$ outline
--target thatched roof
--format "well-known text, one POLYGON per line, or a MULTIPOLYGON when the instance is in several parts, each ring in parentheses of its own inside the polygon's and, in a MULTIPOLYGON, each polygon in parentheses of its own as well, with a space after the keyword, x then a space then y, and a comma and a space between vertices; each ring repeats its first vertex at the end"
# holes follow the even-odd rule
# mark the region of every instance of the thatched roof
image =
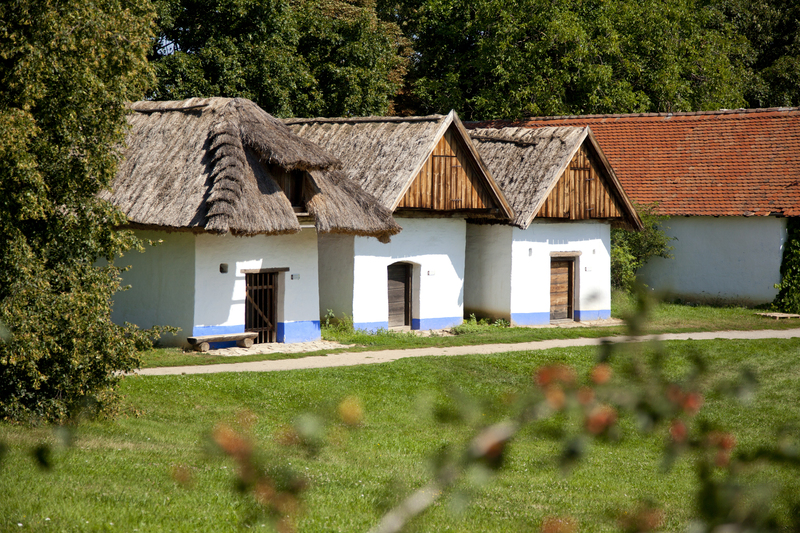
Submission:
POLYGON ((308 172, 315 193, 307 205, 310 214, 315 217, 318 231, 375 236, 384 240, 401 229, 391 218, 391 213, 357 186, 338 173, 339 161, 320 147, 291 133, 285 125, 248 100, 220 98, 196 99, 174 102, 138 102, 131 105, 130 126, 124 157, 110 191, 103 191, 99 196, 119 206, 132 225, 244 235, 293 233, 300 231, 300 223, 289 200, 269 173, 270 165, 276 165, 288 171, 297 170, 308 172))
POLYGON ((455 112, 451 111, 448 115, 433 115, 421 117, 377 117, 288 119, 284 121, 294 133, 325 148, 342 161, 343 169, 347 176, 355 180, 368 192, 376 197, 384 206, 394 210, 432 153, 438 141, 451 126, 455 128, 469 151, 490 192, 500 209, 501 215, 509 217, 511 212, 502 192, 489 173, 469 139, 469 135, 455 112))
POLYGON ((641 229, 641 222, 632 205, 619 183, 611 167, 588 127, 546 127, 533 129, 527 128, 506 127, 502 128, 476 128, 468 132, 486 164, 514 210, 515 216, 510 223, 523 229, 529 226, 555 186, 575 154, 584 142, 588 142, 603 167, 610 193, 617 201, 624 213, 624 220, 632 227, 641 229))

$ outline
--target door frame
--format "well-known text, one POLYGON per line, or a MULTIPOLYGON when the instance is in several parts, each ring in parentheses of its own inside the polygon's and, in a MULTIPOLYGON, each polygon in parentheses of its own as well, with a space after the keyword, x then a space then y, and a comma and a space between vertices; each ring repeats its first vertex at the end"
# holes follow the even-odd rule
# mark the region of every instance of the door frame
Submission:
POLYGON ((388 327, 411 327, 412 321, 413 289, 413 270, 414 264, 406 261, 398 261, 387 265, 387 320, 388 327), (389 296, 390 289, 389 284, 390 280, 389 271, 393 267, 402 267, 404 270, 403 276, 404 280, 404 292, 403 297, 404 299, 403 324, 392 324, 391 319, 391 300, 389 296))
POLYGON ((258 332, 259 336, 255 339, 253 343, 277 343, 279 312, 279 302, 280 274, 289 271, 288 267, 281 268, 251 269, 241 270, 245 277, 245 321, 245 332, 252 331, 258 332))
POLYGON ((550 321, 567 320, 575 320, 576 307, 578 258, 581 254, 580 250, 573 252, 550 252, 550 266, 549 289, 548 293, 551 299, 550 312, 550 321), (568 271, 567 304, 567 317, 563 318, 553 318, 552 296, 553 292, 552 276, 553 266, 554 262, 565 262, 569 264, 568 271))

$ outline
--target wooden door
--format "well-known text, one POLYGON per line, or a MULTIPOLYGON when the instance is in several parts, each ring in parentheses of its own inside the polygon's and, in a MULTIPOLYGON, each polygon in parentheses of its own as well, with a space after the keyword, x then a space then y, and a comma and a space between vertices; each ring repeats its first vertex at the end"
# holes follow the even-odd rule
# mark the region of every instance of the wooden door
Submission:
POLYGON ((387 267, 388 287, 388 300, 389 314, 388 323, 389 327, 394 327, 409 326, 411 322, 411 265, 407 263, 395 263, 387 267))
POLYGON ((245 331, 258 332, 258 336, 253 342, 257 343, 269 343, 276 342, 277 332, 277 286, 278 272, 261 272, 257 273, 246 273, 245 331))
POLYGON ((573 289, 574 271, 574 260, 552 259, 551 264, 550 315, 551 320, 573 319, 573 303, 574 293, 573 289))

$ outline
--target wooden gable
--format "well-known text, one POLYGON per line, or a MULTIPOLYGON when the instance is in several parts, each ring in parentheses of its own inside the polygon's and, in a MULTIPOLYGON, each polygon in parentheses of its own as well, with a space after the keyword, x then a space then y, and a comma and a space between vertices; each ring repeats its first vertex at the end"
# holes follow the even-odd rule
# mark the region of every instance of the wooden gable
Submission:
POLYGON ((488 184, 482 179, 475 159, 459 137, 455 126, 451 125, 439 140, 433 151, 397 205, 395 209, 417 209, 441 211, 489 211, 497 208, 488 184))
POLYGON ((537 218, 550 218, 576 220, 601 219, 622 219, 624 211, 612 191, 610 179, 606 172, 600 171, 603 167, 597 157, 584 141, 560 177, 536 215, 537 218))

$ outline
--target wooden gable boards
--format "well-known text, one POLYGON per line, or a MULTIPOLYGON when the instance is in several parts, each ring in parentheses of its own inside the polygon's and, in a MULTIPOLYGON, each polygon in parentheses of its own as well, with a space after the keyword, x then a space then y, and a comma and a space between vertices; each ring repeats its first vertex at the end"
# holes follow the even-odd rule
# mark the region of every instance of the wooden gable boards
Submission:
POLYGON ((392 211, 401 210, 407 213, 415 211, 423 215, 468 213, 470 217, 495 217, 507 220, 513 216, 513 212, 502 191, 487 169, 455 111, 448 114, 423 117, 375 117, 288 119, 284 121, 294 133, 327 149, 342 162, 342 170, 392 211))
POLYGON ((477 128, 470 131, 471 138, 515 212, 512 224, 526 230, 536 217, 569 220, 621 220, 631 228, 642 229, 641 221, 589 128, 568 127, 530 128, 505 127, 501 128, 477 128))
POLYGON ((579 147, 534 216, 540 218, 550 218, 576 220, 605 219, 621 219, 626 210, 624 203, 626 199, 617 194, 618 188, 613 182, 613 176, 604 164, 587 138, 579 147))
POLYGON ((394 202, 393 210, 406 209, 445 212, 469 212, 473 214, 489 214, 508 219, 513 216, 513 211, 499 187, 489 172, 455 111, 451 110, 443 120, 425 159, 419 162, 418 169, 394 202))
POLYGON ((490 210, 498 212, 502 210, 502 204, 498 200, 498 196, 488 183, 485 173, 466 146, 455 126, 451 124, 438 141, 422 167, 396 205, 396 209, 421 209, 439 211, 490 210))

